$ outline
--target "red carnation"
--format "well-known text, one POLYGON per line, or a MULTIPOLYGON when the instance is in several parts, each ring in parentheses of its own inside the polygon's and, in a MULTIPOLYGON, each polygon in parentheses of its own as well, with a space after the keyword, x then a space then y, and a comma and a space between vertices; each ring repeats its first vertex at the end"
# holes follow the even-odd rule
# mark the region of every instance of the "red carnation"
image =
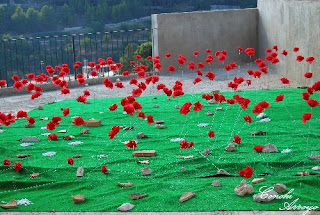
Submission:
POLYGON ((242 138, 239 137, 241 136, 235 135, 232 142, 239 144, 241 144, 242 138))
POLYGON ((171 72, 175 72, 176 70, 174 66, 173 65, 169 65, 171 66, 168 66, 168 71, 171 72))
POLYGON ((154 120, 152 115, 148 115, 146 118, 147 118, 147 123, 150 124, 154 123, 154 120))
POLYGON ((312 78, 313 73, 309 72, 308 72, 303 75, 307 78, 312 78))
POLYGON ((199 51, 194 51, 193 54, 195 56, 199 55, 199 51))
POLYGON ((206 53, 210 53, 213 52, 209 49, 206 49, 205 51, 206 53))
POLYGON ((14 168, 17 172, 21 171, 23 167, 22 166, 21 162, 16 163, 14 160, 14 168))
POLYGON ((314 57, 310 56, 312 57, 308 57, 306 60, 306 62, 309 62, 307 63, 312 64, 314 60, 314 57))
POLYGON ((90 72, 90 75, 94 77, 98 76, 98 72, 94 70, 90 72))
POLYGON ((200 102, 200 101, 196 102, 195 101, 193 111, 197 112, 202 110, 203 106, 200 102))
POLYGON ((298 62, 302 62, 304 59, 304 57, 300 55, 298 57, 297 55, 297 60, 298 62))
POLYGON ((88 90, 84 90, 83 93, 85 97, 86 97, 90 96, 90 92, 88 90))
POLYGON ((6 85, 6 81, 4 80, 0 80, 0 87, 4 87, 6 85))
POLYGON ((303 100, 308 100, 310 96, 311 95, 307 92, 302 92, 303 100))
POLYGON ((251 123, 252 123, 252 119, 251 116, 247 115, 243 117, 246 122, 251 123))
POLYGON ((180 148, 183 149, 185 149, 190 148, 194 146, 194 143, 192 142, 188 142, 185 140, 183 140, 180 144, 180 148))
POLYGON ((28 117, 27 120, 29 124, 34 124, 35 123, 35 119, 32 117, 28 117))
POLYGON ((280 53, 285 56, 287 56, 288 52, 285 50, 282 51, 284 52, 280 53))
POLYGON ((9 159, 4 159, 3 161, 3 165, 11 165, 11 163, 9 159))
POLYGON ((28 117, 27 112, 21 110, 19 111, 18 112, 16 118, 27 118, 28 117))
POLYGON ((166 53, 165 56, 167 58, 171 57, 173 55, 170 53, 166 53))
POLYGON ((209 71, 206 75, 207 78, 212 81, 215 79, 215 74, 213 72, 209 71))
POLYGON ((181 106, 179 113, 180 111, 180 114, 184 114, 185 115, 189 113, 190 112, 190 108, 192 105, 192 103, 190 102, 185 102, 187 103, 183 104, 182 108, 181 106))
POLYGON ((296 52, 300 51, 299 50, 299 48, 298 47, 294 47, 293 51, 296 52))
POLYGON ((65 117, 69 115, 69 108, 65 108, 63 111, 63 116, 65 117))
POLYGON ((23 87, 24 86, 22 82, 18 81, 16 81, 13 86, 16 90, 20 91, 23 87))
POLYGON ((86 96, 80 96, 76 99, 77 101, 78 102, 86 103, 86 98, 87 100, 86 96))
POLYGON ((277 102, 283 101, 285 95, 278 95, 275 99, 276 103, 277 102))
POLYGON ((71 166, 74 164, 74 160, 70 157, 67 159, 67 163, 71 166))
POLYGON ((125 71, 121 74, 124 76, 129 76, 130 75, 129 71, 125 71))
POLYGON ((248 166, 248 167, 245 168, 238 173, 240 176, 243 176, 248 179, 249 178, 251 178, 253 174, 253 172, 252 168, 248 166))
POLYGON ((101 169, 101 172, 104 174, 110 171, 105 167, 107 166, 103 165, 101 169))
POLYGON ((70 93, 70 90, 67 88, 62 88, 61 91, 61 95, 65 95, 70 93))
POLYGON ((50 121, 51 122, 47 123, 47 127, 46 125, 48 131, 53 130, 55 130, 55 125, 56 127, 55 123, 54 123, 50 121))
POLYGON ((310 107, 315 107, 319 105, 319 102, 316 100, 312 99, 308 99, 307 102, 310 107))
POLYGON ((132 148, 133 148, 134 151, 135 149, 137 146, 137 145, 136 141, 133 140, 129 140, 127 144, 126 145, 127 147, 132 148))
POLYGON ((84 125, 85 124, 85 120, 84 122, 83 118, 79 117, 75 117, 73 121, 71 122, 77 126, 84 125))
POLYGON ((209 138, 211 138, 215 137, 215 135, 214 131, 210 130, 208 133, 209 138))
POLYGON ((199 77, 196 77, 193 82, 194 85, 202 81, 203 80, 199 77))
POLYGON ((55 133, 51 133, 53 134, 48 135, 48 140, 50 140, 54 141, 58 139, 58 137, 55 133))
POLYGON ((113 126, 110 132, 109 133, 109 137, 111 140, 114 139, 115 135, 120 131, 120 127, 118 126, 113 126))
POLYGON ((286 78, 284 77, 280 79, 283 84, 290 84, 290 81, 286 78))
POLYGON ((311 119, 312 115, 312 113, 305 113, 304 115, 303 113, 302 120, 303 124, 307 123, 305 122, 311 119))
POLYGON ((253 150, 255 150, 257 152, 262 152, 262 151, 264 147, 260 145, 256 146, 254 146, 253 150))
POLYGON ((113 111, 117 109, 118 105, 116 104, 114 104, 110 106, 109 109, 111 111, 113 111))

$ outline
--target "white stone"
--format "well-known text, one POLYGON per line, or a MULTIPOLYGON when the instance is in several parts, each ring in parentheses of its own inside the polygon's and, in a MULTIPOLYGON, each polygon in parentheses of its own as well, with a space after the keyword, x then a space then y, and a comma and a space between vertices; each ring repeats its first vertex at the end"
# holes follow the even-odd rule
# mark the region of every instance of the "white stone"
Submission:
POLYGON ((200 127, 206 127, 210 124, 206 123, 201 123, 196 126, 200 127))
POLYGON ((253 189, 252 185, 247 184, 246 180, 242 180, 239 186, 236 186, 234 190, 236 194, 236 195, 241 196, 243 196, 252 194, 254 190, 253 189))
POLYGON ((21 144, 20 145, 20 146, 25 147, 31 146, 35 144, 33 143, 23 143, 21 144))
POLYGON ((288 148, 283 150, 282 149, 281 153, 289 153, 293 150, 288 148))
POLYGON ((235 147, 234 144, 230 143, 226 148, 225 146, 225 150, 229 152, 231 152, 235 151, 235 147))
POLYGON ((125 212, 130 210, 134 208, 134 205, 130 203, 125 203, 123 204, 117 208, 119 211, 125 212))
POLYGON ((55 156, 56 154, 56 152, 45 152, 47 153, 43 153, 42 156, 49 157, 55 156))
POLYGON ((266 180, 265 178, 254 178, 251 183, 254 184, 262 182, 266 180))
POLYGON ((43 133, 40 135, 44 136, 48 136, 52 133, 43 133))
POLYGON ((183 138, 173 138, 175 139, 171 139, 170 142, 180 142, 184 140, 183 138))
POLYGON ((255 118, 262 119, 267 117, 267 115, 265 113, 262 113, 258 114, 259 115, 255 118))
POLYGON ((218 180, 214 181, 213 181, 211 185, 214 187, 220 187, 221 185, 220 181, 218 180))
POLYGON ((282 184, 275 184, 274 188, 277 193, 282 193, 286 191, 286 185, 282 184))
POLYGON ((79 145, 84 143, 80 141, 74 141, 76 142, 71 142, 67 144, 69 145, 79 145))
POLYGON ((269 118, 265 118, 258 121, 259 122, 270 122, 272 120, 269 118))
POLYGON ((276 191, 272 190, 269 191, 265 193, 261 193, 253 195, 253 197, 254 201, 259 202, 269 202, 276 198, 278 195, 278 193, 276 191))
POLYGON ((316 166, 312 168, 312 170, 317 171, 319 171, 320 170, 320 166, 316 166))

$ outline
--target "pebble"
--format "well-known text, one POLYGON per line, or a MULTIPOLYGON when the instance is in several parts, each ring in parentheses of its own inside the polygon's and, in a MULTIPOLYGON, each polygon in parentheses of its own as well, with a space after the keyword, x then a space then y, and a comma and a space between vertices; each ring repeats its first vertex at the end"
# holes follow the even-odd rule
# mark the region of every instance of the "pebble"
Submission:
POLYGON ((50 118, 46 117, 42 117, 44 118, 40 118, 40 120, 46 121, 50 118))
POLYGON ((162 124, 166 122, 163 120, 154 120, 154 123, 157 124, 162 124))
POLYGON ((282 149, 281 153, 289 153, 293 150, 288 148, 283 150, 282 149))
POLYGON ((179 105, 175 105, 175 109, 180 109, 180 106, 179 105))
POLYGON ((255 132, 250 132, 251 135, 256 136, 263 136, 267 134, 267 132, 265 131, 260 130, 255 132))
POLYGON ((170 142, 180 142, 184 140, 183 138, 173 138, 175 139, 171 139, 170 142))
POLYGON ((21 142, 38 142, 41 140, 37 137, 22 137, 21 140, 21 142))
POLYGON ((149 137, 142 132, 141 132, 137 134, 137 139, 141 139, 149 137))
POLYGON ((65 129, 61 130, 59 130, 58 133, 66 133, 68 131, 65 129))
POLYGON ((67 144, 69 145, 80 145, 84 143, 80 141, 74 141, 76 142, 71 142, 67 144))
POLYGON ((142 167, 141 174, 142 176, 151 175, 152 171, 150 168, 146 167, 144 167, 143 169, 142 167))
POLYGON ((272 190, 269 191, 264 193, 261 193, 253 195, 253 200, 257 202, 269 202, 275 199, 278 195, 278 193, 276 191, 272 190))
POLYGON ((152 106, 155 108, 159 108, 159 104, 156 104, 152 106))
POLYGON ((89 129, 82 129, 80 132, 80 134, 89 134, 89 129))
POLYGON ((311 155, 313 156, 309 156, 308 159, 313 160, 318 160, 319 162, 320 158, 320 155, 311 155))
POLYGON ((320 170, 320 166, 316 166, 312 168, 312 170, 317 171, 319 171, 320 170))
POLYGON ((25 205, 23 206, 33 205, 34 203, 29 200, 25 198, 17 201, 17 205, 25 205))
POLYGON ((264 113, 259 113, 261 114, 258 114, 256 118, 261 119, 266 118, 268 116, 264 113))
POLYGON ((17 154, 16 157, 19 158, 23 158, 30 157, 33 155, 31 154, 17 154))
POLYGON ((56 152, 45 152, 47 153, 43 153, 42 156, 49 157, 55 156, 56 154, 56 152))
POLYGON ((214 115, 212 111, 209 111, 205 113, 205 115, 210 116, 214 115))
POLYGON ((134 205, 130 203, 125 203, 123 204, 117 208, 119 211, 125 212, 130 210, 134 208, 134 205))
POLYGON ((1 129, 0 128, 0 133, 4 133, 6 131, 1 129))
POLYGON ((241 196, 243 196, 252 194, 254 190, 253 189, 252 185, 247 184, 246 180, 242 180, 239 186, 236 186, 234 190, 236 194, 236 195, 241 196))
POLYGON ((262 182, 266 180, 265 178, 254 178, 251 183, 254 184, 262 182))
POLYGON ((181 171, 186 171, 186 168, 185 167, 181 167, 181 171))
POLYGON ((84 168, 83 167, 79 167, 77 170, 76 175, 78 177, 83 177, 84 173, 84 168))
POLYGON ((31 146, 35 144, 33 143, 23 143, 21 144, 20 145, 20 146, 25 147, 31 146))
POLYGON ((307 171, 302 171, 304 172, 299 172, 298 171, 297 176, 308 176, 311 174, 307 171))
POLYGON ((278 151, 277 147, 273 144, 266 144, 263 149, 262 152, 265 153, 269 153, 278 152, 278 151))
POLYGON ((39 174, 41 173, 32 173, 31 175, 30 173, 30 178, 35 178, 41 175, 39 174))
POLYGON ((39 110, 43 110, 43 106, 38 106, 37 110, 38 109, 39 110))
POLYGON ((74 158, 81 158, 83 156, 81 154, 77 154, 72 157, 74 158))
POLYGON ((159 124, 157 124, 156 123, 155 128, 162 129, 167 128, 167 126, 159 124))
POLYGON ((149 164, 149 160, 144 160, 142 161, 137 161, 138 164, 149 164))
POLYGON ((282 184, 275 184, 274 188, 277 193, 284 193, 286 190, 286 185, 282 184))
POLYGON ((132 126, 126 127, 126 126, 122 129, 125 130, 133 130, 135 128, 132 126))
POLYGON ((66 140, 71 140, 75 138, 75 136, 69 135, 65 136, 62 138, 66 140))
POLYGON ((34 126, 34 124, 32 124, 28 123, 23 126, 26 128, 33 128, 34 126))
POLYGON ((126 183, 123 183, 117 182, 117 185, 120 187, 132 187, 134 184, 130 182, 126 183))
POLYGON ((203 152, 204 155, 210 155, 211 153, 210 149, 205 149, 203 152))
POLYGON ((225 146, 225 150, 229 152, 231 152, 235 151, 235 147, 234 144, 230 143, 226 148, 225 146))
POLYGON ((129 194, 130 199, 132 200, 136 200, 144 198, 148 196, 148 194, 142 194, 136 193, 133 193, 129 194))
POLYGON ((191 159, 195 156, 191 155, 189 156, 177 156, 178 159, 191 159))
POLYGON ((270 122, 272 120, 269 118, 265 118, 258 121, 259 122, 270 122))
POLYGON ((216 175, 230 175, 230 173, 229 173, 225 170, 223 169, 219 169, 216 173, 216 175))
POLYGON ((217 106, 216 111, 222 111, 225 110, 221 107, 218 107, 217 106))
POLYGON ((179 202, 181 203, 186 201, 196 196, 196 193, 192 192, 187 192, 185 193, 180 197, 179 202))
POLYGON ((79 194, 75 196, 71 196, 73 200, 74 203, 80 203, 84 201, 85 199, 85 195, 81 194, 79 194))
POLYGON ((221 185, 220 181, 218 180, 213 181, 211 184, 213 187, 220 187, 221 185))
POLYGON ((208 104, 214 104, 218 103, 214 100, 212 99, 208 101, 208 104))
POLYGON ((200 127, 206 127, 210 124, 208 123, 201 123, 196 126, 200 127))

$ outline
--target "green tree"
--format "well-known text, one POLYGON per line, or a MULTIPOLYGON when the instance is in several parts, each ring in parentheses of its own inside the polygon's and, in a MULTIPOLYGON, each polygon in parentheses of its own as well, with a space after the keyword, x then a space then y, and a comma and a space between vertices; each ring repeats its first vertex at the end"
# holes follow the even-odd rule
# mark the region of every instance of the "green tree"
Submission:
POLYGON ((3 6, 0 6, 0 33, 1 33, 5 32, 6 28, 6 24, 5 26, 6 20, 6 12, 3 6))
POLYGON ((40 18, 40 12, 31 7, 30 9, 29 7, 26 13, 27 22, 27 26, 29 31, 34 32, 38 31, 40 28, 40 23, 41 25, 40 18))
POLYGON ((91 29, 88 31, 92 33, 97 32, 103 32, 104 30, 104 24, 102 22, 98 21, 94 21, 90 23, 89 28, 91 29))
POLYGON ((72 26, 74 23, 74 10, 66 4, 64 4, 61 8, 60 13, 59 20, 60 18, 60 23, 64 25, 65 26, 72 26))
POLYGON ((85 17, 86 21, 87 24, 92 23, 94 20, 95 22, 95 11, 93 7, 89 6, 88 8, 87 6, 87 9, 85 13, 85 17))
POLYGON ((137 48, 135 52, 134 51, 134 55, 139 55, 143 58, 139 62, 145 65, 149 68, 149 71, 152 70, 153 64, 151 60, 145 59, 149 56, 152 56, 152 42, 150 41, 143 43, 139 46, 137 48))
POLYGON ((138 46, 138 44, 136 43, 129 43, 126 47, 124 51, 124 55, 121 57, 120 58, 120 62, 122 65, 121 71, 127 71, 125 70, 132 71, 133 68, 131 64, 129 63, 132 61, 136 61, 136 59, 134 53, 138 46))
POLYGON ((54 8, 52 6, 48 6, 46 5, 44 6, 43 6, 40 12, 40 16, 42 27, 43 25, 44 30, 52 30, 56 28, 56 14, 54 8))
POLYGON ((20 5, 16 9, 15 13, 11 16, 11 20, 13 25, 16 32, 21 33, 26 31, 26 24, 27 18, 26 20, 26 15, 20 5))

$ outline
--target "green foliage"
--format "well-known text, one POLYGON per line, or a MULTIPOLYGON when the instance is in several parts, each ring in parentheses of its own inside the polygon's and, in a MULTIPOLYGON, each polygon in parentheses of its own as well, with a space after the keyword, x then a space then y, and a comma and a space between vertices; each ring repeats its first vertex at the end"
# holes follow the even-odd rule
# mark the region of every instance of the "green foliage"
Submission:
POLYGON ((65 26, 69 26, 68 27, 73 25, 74 23, 74 12, 73 8, 70 7, 66 4, 64 4, 61 8, 60 12, 60 16, 59 17, 60 21, 59 22, 65 26))
POLYGON ((26 31, 26 15, 23 10, 19 5, 16 9, 15 13, 11 16, 12 25, 13 23, 16 27, 16 31, 19 33, 22 33, 26 31))
POLYGON ((40 17, 42 26, 44 29, 45 30, 54 30, 56 27, 56 14, 54 8, 52 6, 48 6, 46 5, 44 6, 43 6, 40 12, 40 17))
POLYGON ((149 56, 152 56, 152 42, 150 41, 148 42, 142 43, 136 50, 134 54, 137 55, 139 55, 143 58, 140 61, 140 63, 146 65, 148 67, 149 71, 152 70, 153 66, 153 64, 151 60, 145 59, 149 56))
POLYGON ((94 21, 90 23, 89 28, 91 29, 88 31, 92 33, 97 32, 103 32, 104 30, 104 24, 102 22, 98 21, 94 21))
POLYGON ((40 18, 40 12, 31 7, 30 9, 29 7, 26 13, 27 25, 29 31, 31 32, 35 32, 40 30, 41 23, 40 18))
POLYGON ((122 65, 121 71, 127 71, 125 70, 131 71, 133 70, 133 66, 129 63, 132 61, 136 61, 136 59, 134 53, 138 46, 138 44, 136 43, 129 43, 126 47, 124 53, 124 55, 120 58, 120 62, 122 65))

